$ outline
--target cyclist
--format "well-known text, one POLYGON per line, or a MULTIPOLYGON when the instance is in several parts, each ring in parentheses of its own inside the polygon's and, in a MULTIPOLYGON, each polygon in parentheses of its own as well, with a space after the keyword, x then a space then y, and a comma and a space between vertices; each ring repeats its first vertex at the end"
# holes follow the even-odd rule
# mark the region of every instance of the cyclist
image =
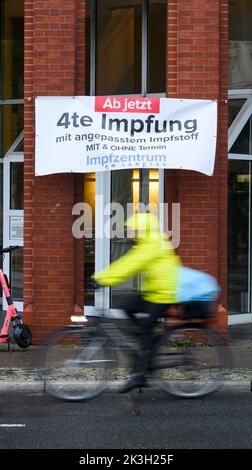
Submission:
POLYGON ((153 329, 160 315, 163 314, 167 304, 173 304, 178 303, 176 296, 176 292, 178 288, 178 269, 181 263, 165 233, 160 233, 158 220, 153 214, 147 213, 136 213, 129 218, 125 224, 128 228, 134 230, 135 234, 135 245, 123 256, 114 262, 106 269, 103 272, 94 274, 94 278, 98 284, 105 286, 112 286, 119 284, 138 273, 142 273, 140 289, 140 293, 129 296, 126 303, 123 307, 130 317, 135 320, 140 329, 140 336, 141 348, 137 356, 132 378, 127 382, 121 390, 122 394, 135 388, 146 385, 145 373, 148 367, 152 345, 153 335, 153 329), (139 319, 134 315, 139 312, 144 313, 144 317, 139 319))

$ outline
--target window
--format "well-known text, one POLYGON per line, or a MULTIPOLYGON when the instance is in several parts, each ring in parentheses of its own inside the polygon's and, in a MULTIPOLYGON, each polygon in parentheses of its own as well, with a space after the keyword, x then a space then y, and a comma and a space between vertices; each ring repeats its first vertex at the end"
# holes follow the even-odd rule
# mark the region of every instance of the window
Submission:
POLYGON ((95 205, 96 183, 96 173, 89 173, 84 176, 84 203, 89 204, 92 210, 92 232, 91 236, 85 238, 84 249, 84 274, 85 305, 91 306, 94 305, 95 297, 94 289, 87 283, 85 281, 90 281, 91 277, 95 271, 95 205))
POLYGON ((229 89, 235 89, 252 88, 252 30, 251 26, 252 20, 252 4, 251 0, 230 0, 229 3, 229 89))
POLYGON ((24 192, 23 169, 23 162, 11 162, 10 165, 10 208, 13 210, 23 210, 24 192))
POLYGON ((0 3, 1 23, 0 25, 1 49, 0 64, 1 62, 1 78, 0 91, 1 99, 12 99, 23 98, 23 85, 24 49, 24 0, 2 0, 0 3))
POLYGON ((23 298, 23 248, 20 248, 20 249, 16 251, 11 253, 10 262, 10 277, 11 291, 13 299, 16 301, 22 302, 23 298))
POLYGON ((247 96, 242 92, 235 92, 230 92, 229 113, 229 163, 228 182, 229 186, 228 203, 228 309, 231 314, 251 314, 252 309, 251 270, 251 224, 252 202, 251 194, 252 156, 252 100, 251 93, 247 91, 247 96))
POLYGON ((230 127, 236 117, 240 111, 244 104, 246 100, 243 98, 239 99, 231 99, 229 100, 228 115, 228 126, 230 127))
MULTIPOLYGON (((23 241, 23 137, 23 109, 24 61, 24 0, 1 0, 0 5, 0 109, 0 160, 1 164, 0 177, 0 186, 4 190, 0 201, 0 242, 5 246, 16 244, 22 245, 23 241)), ((23 293, 23 252, 21 248, 17 253, 5 257, 3 261, 5 271, 8 275, 11 282, 13 296, 15 300, 22 301, 23 293)), ((18 308, 22 308, 21 302, 18 308)))
POLYGON ((16 100, 12 100, 11 104, 5 104, 5 103, 0 106, 0 147, 1 157, 5 157, 6 153, 8 152, 14 141, 18 138, 20 134, 23 130, 23 104, 13 102, 16 100))
POLYGON ((24 0, 2 0, 0 3, 0 39, 1 43, 0 52, 0 158, 3 158, 13 143, 17 138, 23 129, 23 91, 24 75, 23 71, 24 63, 24 0))
MULTIPOLYGON (((166 59, 166 14, 167 0, 89 0, 87 4, 86 25, 86 45, 87 49, 85 54, 86 64, 86 93, 93 95, 119 95, 128 94, 141 95, 165 93, 166 59)), ((121 233, 116 231, 111 238, 104 235, 104 226, 111 222, 111 232, 115 229, 113 222, 114 211, 108 215, 107 208, 110 203, 120 203, 120 207, 124 210, 124 217, 128 216, 127 209, 127 204, 149 204, 158 209, 162 185, 162 171, 141 169, 129 169, 85 175, 84 180, 84 199, 91 207, 95 224, 90 238, 85 238, 84 251, 85 279, 89 279, 94 270, 98 272, 105 268, 108 264, 124 254, 131 247, 132 239, 126 237, 123 227, 121 233)), ((121 298, 123 294, 137 291, 142 278, 138 276, 121 285, 94 292, 86 282, 85 289, 85 314, 92 314, 92 306, 102 306, 116 310, 120 307, 121 298)))
POLYGON ((246 155, 248 159, 252 153, 252 96, 248 95, 246 99, 241 99, 238 94, 238 99, 235 99, 235 95, 233 95, 229 103, 229 157, 234 158, 239 156, 246 155))
POLYGON ((165 93, 166 47, 166 0, 89 0, 88 4, 89 8, 90 25, 86 23, 86 30, 90 31, 91 45, 90 62, 87 66, 91 68, 91 94, 102 95, 136 94, 165 93))
MULTIPOLYGON (((159 192, 159 171, 154 169, 146 169, 142 170, 136 169, 119 170, 111 172, 111 202, 120 204, 124 211, 124 221, 130 214, 127 213, 127 204, 134 204, 134 210, 139 210, 139 204, 143 203, 152 212, 158 215, 159 192)), ((111 288, 110 293, 110 306, 113 308, 120 308, 122 297, 131 293, 136 293, 140 286, 141 275, 129 279, 123 283, 111 288)), ((112 262, 124 255, 131 247, 133 240, 126 236, 127 231, 125 227, 123 232, 112 238, 110 242, 110 261, 112 262)))
POLYGON ((165 84, 166 66, 166 25, 167 19, 166 14, 167 4, 167 0, 164 1, 152 0, 148 2, 148 70, 147 93, 164 93, 166 88, 165 84))
POLYGON ((251 161, 230 160, 229 163, 229 187, 228 210, 228 284, 229 288, 228 297, 228 305, 230 313, 249 312, 251 308, 250 272, 251 268, 250 261, 251 256, 250 249, 251 229, 250 227, 251 223, 250 219, 251 215, 251 161))

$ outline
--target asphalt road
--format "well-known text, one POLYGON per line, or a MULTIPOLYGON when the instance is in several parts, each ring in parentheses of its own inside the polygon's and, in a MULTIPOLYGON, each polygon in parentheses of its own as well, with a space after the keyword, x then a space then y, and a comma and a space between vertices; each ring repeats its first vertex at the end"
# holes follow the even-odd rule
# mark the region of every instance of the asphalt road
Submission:
POLYGON ((208 449, 252 449, 252 393, 248 391, 222 390, 209 397, 195 400, 181 400, 173 398, 161 391, 147 389, 140 395, 137 390, 126 396, 108 392, 95 400, 84 403, 74 403, 62 402, 34 390, 18 391, 13 389, 8 393, 0 391, 0 448, 5 449, 208 449))

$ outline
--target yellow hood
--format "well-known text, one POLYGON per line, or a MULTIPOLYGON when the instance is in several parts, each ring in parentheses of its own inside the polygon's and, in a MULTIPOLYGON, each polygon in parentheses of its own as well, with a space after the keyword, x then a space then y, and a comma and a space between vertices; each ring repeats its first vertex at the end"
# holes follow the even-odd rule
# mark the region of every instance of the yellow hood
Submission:
POLYGON ((154 215, 150 213, 135 213, 126 220, 125 226, 135 231, 135 238, 139 238, 154 237, 160 234, 159 223, 158 218, 154 215))

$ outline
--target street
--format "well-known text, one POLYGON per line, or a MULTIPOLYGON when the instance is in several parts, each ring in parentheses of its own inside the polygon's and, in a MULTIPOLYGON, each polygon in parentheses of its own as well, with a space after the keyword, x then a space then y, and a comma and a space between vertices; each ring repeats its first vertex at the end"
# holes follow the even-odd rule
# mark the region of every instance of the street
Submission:
POLYGON ((8 392, 0 391, 0 448, 5 449, 130 449, 226 449, 236 448, 251 449, 252 437, 252 395, 250 391, 234 389, 222 390, 207 398, 195 400, 181 400, 175 399, 158 390, 146 389, 141 395, 137 390, 126 396, 110 392, 105 393, 97 399, 88 402, 72 403, 59 401, 37 390, 22 390, 13 388, 8 392))

